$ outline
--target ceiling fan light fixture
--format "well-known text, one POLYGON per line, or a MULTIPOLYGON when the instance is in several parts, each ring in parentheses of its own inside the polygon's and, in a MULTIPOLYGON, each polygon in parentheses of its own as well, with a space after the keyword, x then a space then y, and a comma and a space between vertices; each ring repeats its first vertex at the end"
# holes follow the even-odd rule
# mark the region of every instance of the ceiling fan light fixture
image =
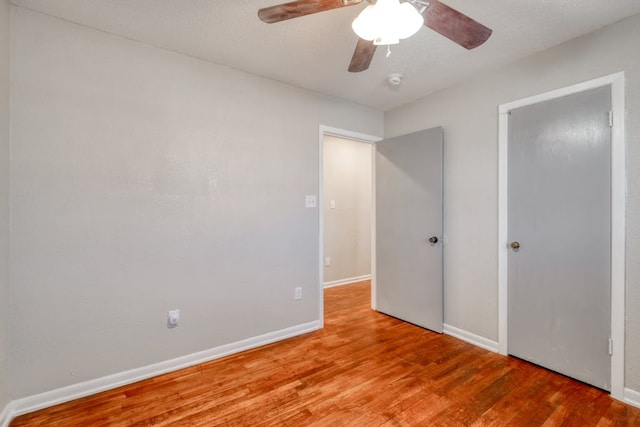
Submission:
POLYGON ((411 3, 407 2, 400 3, 399 0, 377 0, 375 4, 367 6, 352 23, 352 27, 355 33, 362 39, 373 41, 375 45, 387 45, 399 43, 399 40, 407 38, 415 34, 424 25, 424 18, 411 3))

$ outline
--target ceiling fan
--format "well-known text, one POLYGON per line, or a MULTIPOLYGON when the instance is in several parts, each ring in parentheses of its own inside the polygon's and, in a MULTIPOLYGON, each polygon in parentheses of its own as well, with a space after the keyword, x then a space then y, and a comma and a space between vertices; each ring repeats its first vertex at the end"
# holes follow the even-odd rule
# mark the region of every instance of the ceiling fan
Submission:
MULTIPOLYGON (((397 0, 378 0, 373 4, 369 5, 354 22, 353 27, 359 38, 348 71, 353 72, 365 71, 369 66, 378 45, 393 44, 397 43, 399 38, 405 38, 413 34, 423 25, 437 32, 467 49, 472 49, 481 45, 491 36, 492 30, 463 14, 437 0, 407 0, 401 3, 397 0), (395 27, 391 30, 399 33, 389 35, 382 29, 382 35, 377 35, 368 28, 364 29, 363 21, 375 15, 373 24, 385 27, 395 27), (407 21, 400 24, 383 22, 379 20, 387 21, 389 16, 395 15, 399 5, 397 13, 406 16, 407 21)), ((273 23, 339 8, 358 5, 364 0, 298 0, 265 8, 258 10, 258 18, 267 23, 273 23)), ((373 0, 366 0, 372 4, 373 0)))

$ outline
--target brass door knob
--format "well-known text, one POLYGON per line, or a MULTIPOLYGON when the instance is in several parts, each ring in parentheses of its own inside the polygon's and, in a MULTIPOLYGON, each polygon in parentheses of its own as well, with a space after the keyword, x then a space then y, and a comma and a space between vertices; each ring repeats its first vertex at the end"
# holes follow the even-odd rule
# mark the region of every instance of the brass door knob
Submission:
POLYGON ((520 246, 519 242, 515 241, 511 243, 510 246, 512 249, 516 250, 520 248, 520 246))

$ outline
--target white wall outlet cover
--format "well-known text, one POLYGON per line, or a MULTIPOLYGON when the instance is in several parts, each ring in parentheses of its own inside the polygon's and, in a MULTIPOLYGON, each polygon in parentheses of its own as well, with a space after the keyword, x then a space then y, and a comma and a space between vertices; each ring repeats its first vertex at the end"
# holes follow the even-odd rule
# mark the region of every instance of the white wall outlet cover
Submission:
POLYGON ((169 328, 173 328, 177 326, 178 326, 179 322, 180 313, 178 309, 174 310, 170 310, 168 313, 167 320, 167 327, 169 328))
POLYGON ((331 258, 329 257, 325 257, 325 266, 328 267, 331 265, 331 258))
POLYGON ((317 207, 317 199, 316 195, 306 195, 305 204, 306 207, 309 208, 313 208, 317 207))
POLYGON ((336 208, 336 204, 335 200, 331 200, 330 203, 330 207, 331 209, 335 209, 336 208))
POLYGON ((302 298, 302 288, 300 287, 296 287, 294 291, 294 296, 295 300, 301 300, 302 298))

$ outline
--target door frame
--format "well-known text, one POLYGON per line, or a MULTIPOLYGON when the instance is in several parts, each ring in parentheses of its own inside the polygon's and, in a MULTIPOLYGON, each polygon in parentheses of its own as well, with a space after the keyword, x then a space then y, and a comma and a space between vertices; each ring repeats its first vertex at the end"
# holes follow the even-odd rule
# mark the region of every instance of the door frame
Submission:
POLYGON ((376 274, 375 263, 376 239, 375 229, 376 224, 375 220, 376 216, 375 209, 375 143, 384 140, 380 137, 319 124, 319 178, 318 189, 319 233, 318 281, 319 292, 319 312, 320 328, 324 327, 324 214, 323 186, 324 170, 323 160, 324 146, 324 136, 332 136, 369 144, 371 148, 372 178, 371 243, 371 305, 372 309, 376 310, 376 274))
POLYGON ((498 153, 499 171, 498 242, 498 299, 499 339, 498 344, 499 352, 504 355, 508 354, 507 330, 508 326, 508 148, 508 128, 509 112, 516 108, 539 103, 605 86, 611 86, 613 121, 611 137, 611 337, 613 341, 613 354, 611 358, 611 396, 624 401, 625 318, 625 232, 626 228, 625 209, 626 205, 625 136, 625 76, 624 71, 599 78, 500 105, 499 110, 499 148, 498 153))

